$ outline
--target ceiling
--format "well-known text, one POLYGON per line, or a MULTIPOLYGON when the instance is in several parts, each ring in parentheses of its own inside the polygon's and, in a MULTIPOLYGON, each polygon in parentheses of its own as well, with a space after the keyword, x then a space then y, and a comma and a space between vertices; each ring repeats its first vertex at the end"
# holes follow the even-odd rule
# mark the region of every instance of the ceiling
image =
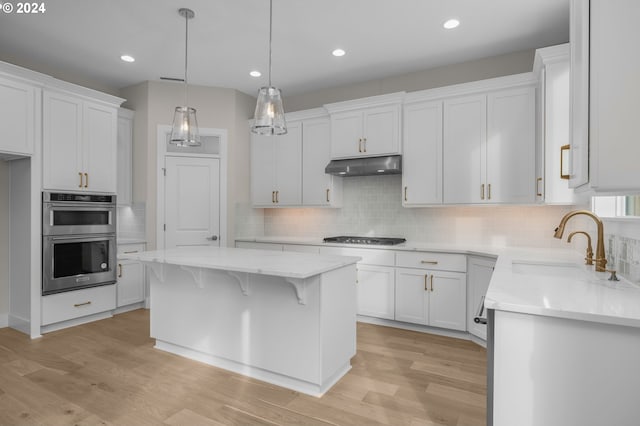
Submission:
MULTIPOLYGON (((567 42, 569 35, 569 0, 273 0, 273 63, 272 82, 287 95, 413 72, 449 64, 567 42), (452 17, 459 19, 461 23, 457 29, 445 30, 442 22, 452 17), (346 55, 339 58, 330 55, 337 46, 347 51, 346 55)), ((268 34, 269 0, 53 0, 45 3, 46 13, 26 15, 0 13, 0 59, 28 64, 44 72, 80 76, 117 89, 148 80, 158 80, 161 76, 182 78, 184 70, 184 42, 185 20, 176 13, 179 7, 190 7, 197 14, 189 24, 189 83, 234 88, 252 95, 268 81, 268 34), (135 63, 125 63, 119 59, 123 53, 136 57, 135 63), (262 78, 249 77, 249 70, 261 70, 262 78)))

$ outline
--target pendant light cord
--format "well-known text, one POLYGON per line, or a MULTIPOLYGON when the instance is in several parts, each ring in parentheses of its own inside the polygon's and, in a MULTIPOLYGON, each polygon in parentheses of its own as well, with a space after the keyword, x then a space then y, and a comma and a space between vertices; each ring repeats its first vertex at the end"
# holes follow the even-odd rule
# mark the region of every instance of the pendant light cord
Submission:
POLYGON ((271 82, 272 60, 272 4, 273 0, 270 0, 270 4, 269 25, 269 87, 273 86, 272 85, 271 82))
POLYGON ((185 105, 187 108, 189 104, 188 99, 188 83, 187 79, 188 61, 188 30, 189 14, 185 12, 185 19, 186 23, 185 28, 185 70, 184 74, 185 94, 185 105))

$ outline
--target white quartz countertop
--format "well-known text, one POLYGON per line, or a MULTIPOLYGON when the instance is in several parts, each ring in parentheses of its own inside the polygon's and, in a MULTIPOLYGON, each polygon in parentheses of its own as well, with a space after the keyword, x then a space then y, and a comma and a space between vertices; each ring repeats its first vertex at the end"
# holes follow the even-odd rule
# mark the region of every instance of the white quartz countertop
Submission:
POLYGON ((570 249, 518 248, 452 244, 428 243, 409 241, 403 244, 391 246, 375 246, 327 243, 323 243, 321 238, 257 237, 241 239, 237 241, 261 242, 281 244, 298 244, 401 251, 425 251, 455 253, 496 257, 497 261, 485 299, 485 308, 521 313, 628 326, 640 327, 640 285, 620 277, 620 281, 608 281, 609 273, 596 273, 593 266, 584 265, 583 254, 570 249))
POLYGON ((185 247, 176 249, 149 251, 124 255, 121 258, 135 260, 145 263, 154 263, 239 272, 303 279, 358 262, 362 258, 353 256, 320 255, 314 254, 248 249, 207 247, 185 247))

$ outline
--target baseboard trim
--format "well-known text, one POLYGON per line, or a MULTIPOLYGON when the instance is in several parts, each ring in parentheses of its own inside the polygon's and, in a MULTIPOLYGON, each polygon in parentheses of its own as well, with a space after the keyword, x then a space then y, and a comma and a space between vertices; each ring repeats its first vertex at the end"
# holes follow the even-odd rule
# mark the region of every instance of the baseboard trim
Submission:
POLYGON ((360 322, 402 329, 443 336, 467 340, 472 340, 469 333, 454 330, 450 330, 403 322, 378 318, 365 316, 357 315, 357 321, 360 322))

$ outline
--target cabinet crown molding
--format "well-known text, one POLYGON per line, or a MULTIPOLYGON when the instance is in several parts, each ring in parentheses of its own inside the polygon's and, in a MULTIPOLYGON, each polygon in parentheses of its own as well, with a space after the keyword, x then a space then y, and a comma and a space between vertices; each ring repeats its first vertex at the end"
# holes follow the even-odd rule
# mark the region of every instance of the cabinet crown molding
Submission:
POLYGON ((403 102, 406 92, 402 91, 389 94, 380 95, 357 99, 334 103, 326 104, 324 106, 330 114, 357 109, 397 104, 399 105, 403 102))
POLYGON ((563 44, 537 49, 535 53, 535 57, 533 67, 533 72, 538 75, 542 67, 546 64, 569 60, 570 50, 570 43, 565 43, 563 44))

